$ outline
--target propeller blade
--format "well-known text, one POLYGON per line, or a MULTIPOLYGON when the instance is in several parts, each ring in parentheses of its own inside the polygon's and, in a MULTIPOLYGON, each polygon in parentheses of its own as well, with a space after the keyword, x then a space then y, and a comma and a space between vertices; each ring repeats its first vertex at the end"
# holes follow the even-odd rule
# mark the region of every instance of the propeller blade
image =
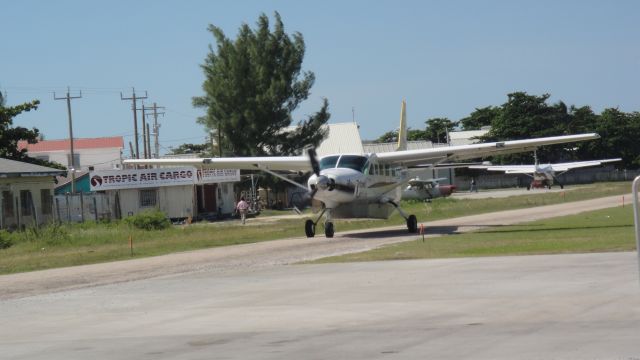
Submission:
POLYGON ((315 149, 311 148, 309 150, 308 148, 308 153, 313 172, 316 176, 319 176, 320 172, 320 168, 315 149))

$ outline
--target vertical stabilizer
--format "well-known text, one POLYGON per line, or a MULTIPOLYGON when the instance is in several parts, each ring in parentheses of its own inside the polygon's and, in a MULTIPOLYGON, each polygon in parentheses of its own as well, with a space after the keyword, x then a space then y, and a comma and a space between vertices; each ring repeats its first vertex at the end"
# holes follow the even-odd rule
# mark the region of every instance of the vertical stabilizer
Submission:
POLYGON ((403 99, 401 107, 400 122, 400 126, 398 132, 398 145, 395 151, 407 150, 407 136, 406 113, 406 101, 403 99))

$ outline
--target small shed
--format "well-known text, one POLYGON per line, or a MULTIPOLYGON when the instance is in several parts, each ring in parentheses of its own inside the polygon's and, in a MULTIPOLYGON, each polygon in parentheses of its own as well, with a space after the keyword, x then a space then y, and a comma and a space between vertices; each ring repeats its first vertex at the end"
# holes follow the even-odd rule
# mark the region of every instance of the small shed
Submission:
POLYGON ((53 191, 55 183, 55 176, 65 175, 66 171, 8 159, 0 158, 0 196, 1 200, 0 213, 0 229, 14 229, 32 225, 37 225, 49 222, 54 220, 53 201, 53 191))

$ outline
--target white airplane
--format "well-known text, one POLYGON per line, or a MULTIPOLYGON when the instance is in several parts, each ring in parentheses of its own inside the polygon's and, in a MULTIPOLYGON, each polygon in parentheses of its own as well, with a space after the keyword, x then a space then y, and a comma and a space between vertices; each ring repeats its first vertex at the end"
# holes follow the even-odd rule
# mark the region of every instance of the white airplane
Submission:
POLYGON ((561 189, 565 186, 559 181, 557 177, 572 169, 578 168, 599 166, 605 163, 621 161, 621 158, 598 160, 550 164, 538 164, 537 156, 534 152, 535 164, 531 165, 473 165, 468 168, 475 169, 484 169, 490 171, 499 171, 508 174, 523 174, 532 177, 532 183, 526 187, 528 191, 533 187, 546 187, 550 189, 554 182, 558 183, 561 189))
MULTIPOLYGON (((398 206, 402 195, 402 187, 412 179, 408 169, 415 167, 436 167, 440 164, 454 161, 478 158, 486 156, 532 151, 541 146, 581 141, 599 138, 595 133, 521 140, 441 147, 413 150, 406 150, 406 131, 404 136, 399 136, 398 150, 394 152, 359 154, 335 154, 317 158, 315 150, 310 149, 303 156, 238 157, 167 159, 135 159, 123 161, 128 165, 190 166, 220 169, 261 170, 308 191, 312 199, 321 202, 321 212, 315 220, 308 219, 305 224, 305 233, 307 237, 313 237, 318 223, 324 214, 324 230, 326 237, 331 238, 334 234, 334 219, 357 218, 366 218, 387 219, 396 209, 405 220, 409 232, 416 233, 418 228, 416 216, 407 214, 398 206), (277 171, 313 172, 307 182, 306 186, 292 181, 277 171)), ((405 104, 403 100, 401 119, 405 122, 405 104)))
POLYGON ((417 177, 408 181, 407 187, 402 191, 402 200, 422 200, 429 201, 435 198, 450 196, 457 187, 454 185, 444 185, 439 183, 439 181, 447 180, 447 178, 427 179, 423 180, 417 177))

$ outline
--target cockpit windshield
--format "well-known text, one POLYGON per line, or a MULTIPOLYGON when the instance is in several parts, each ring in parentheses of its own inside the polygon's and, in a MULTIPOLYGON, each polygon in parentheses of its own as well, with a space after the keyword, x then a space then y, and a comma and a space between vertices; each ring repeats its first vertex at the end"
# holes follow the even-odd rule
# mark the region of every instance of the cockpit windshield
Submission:
POLYGON ((342 155, 339 162, 337 167, 342 168, 347 168, 359 171, 364 173, 364 167, 367 162, 367 157, 354 155, 342 155))
POLYGON ((339 156, 328 156, 323 158, 319 161, 320 170, 323 170, 335 167, 338 160, 339 156))

